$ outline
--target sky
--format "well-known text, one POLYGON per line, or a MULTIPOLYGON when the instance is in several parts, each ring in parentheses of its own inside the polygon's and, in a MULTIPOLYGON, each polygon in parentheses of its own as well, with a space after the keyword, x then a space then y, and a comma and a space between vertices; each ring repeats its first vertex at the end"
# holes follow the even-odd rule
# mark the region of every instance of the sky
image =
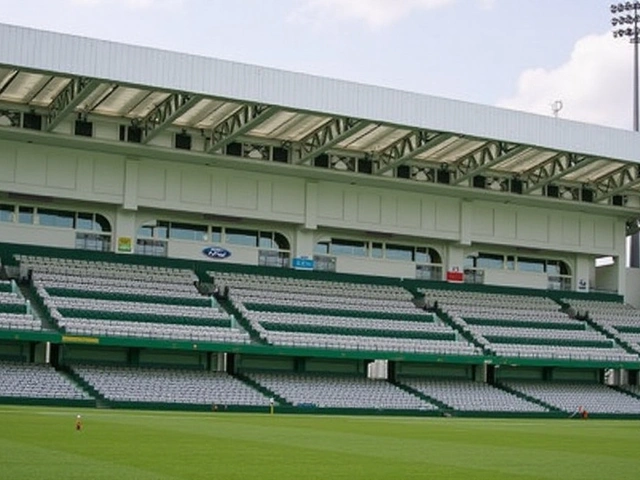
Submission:
POLYGON ((552 105, 562 106, 557 115, 562 118, 626 129, 632 129, 633 79, 633 46, 626 40, 612 38, 610 2, 599 0, 22 0, 0 0, 0 22, 278 68, 547 115, 553 115, 552 105))

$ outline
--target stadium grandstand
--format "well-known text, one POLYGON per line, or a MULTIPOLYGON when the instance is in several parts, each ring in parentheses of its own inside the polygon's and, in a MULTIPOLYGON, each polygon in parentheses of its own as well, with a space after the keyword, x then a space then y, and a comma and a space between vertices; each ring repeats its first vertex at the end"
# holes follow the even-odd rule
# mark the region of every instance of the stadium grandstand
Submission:
POLYGON ((626 238, 640 229, 640 138, 637 133, 257 66, 0 24, 0 402, 164 409, 266 411, 273 403, 280 412, 568 417, 585 408, 590 415, 640 417, 640 273, 626 266, 626 238))

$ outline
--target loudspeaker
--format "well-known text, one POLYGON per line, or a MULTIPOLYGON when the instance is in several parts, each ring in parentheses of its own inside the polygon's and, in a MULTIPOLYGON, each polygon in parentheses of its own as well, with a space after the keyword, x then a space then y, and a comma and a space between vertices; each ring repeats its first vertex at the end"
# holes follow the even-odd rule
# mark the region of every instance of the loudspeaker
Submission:
POLYGON ((93 126, 92 122, 90 122, 83 120, 76 120, 75 123, 74 133, 76 136, 80 136, 93 137, 93 126))
POLYGON ((285 148, 281 147, 273 147, 272 152, 272 158, 274 162, 284 163, 288 163, 289 159, 289 150, 285 148))
POLYGON ((326 154, 322 154, 317 156, 314 158, 314 166, 324 168, 328 168, 329 166, 329 156, 326 154))
POLYGON ((594 194, 593 190, 585 188, 584 187, 581 191, 581 198, 583 202, 585 202, 592 203, 594 198, 594 194))
POLYGON ((548 185, 546 188, 547 195, 548 197, 557 198, 559 197, 559 187, 555 185, 548 185))
POLYGON ((242 156, 242 144, 237 142, 230 142, 226 147, 226 154, 232 156, 238 156, 238 157, 242 156))
POLYGON ((370 159, 366 158, 360 158, 362 159, 358 159, 357 168, 358 173, 371 174, 372 172, 372 162, 370 159))
POLYGON ((510 192, 518 194, 522 194, 523 190, 523 181, 519 179, 512 179, 511 181, 510 188, 510 192))
POLYGON ((41 130, 42 124, 42 116, 34 113, 23 113, 23 128, 37 130, 41 130))
POLYGON ((396 177, 399 178, 410 179, 411 177, 411 171, 410 166, 406 165, 401 165, 397 167, 396 172, 396 177))
POLYGON ((131 143, 141 143, 142 135, 142 130, 140 127, 134 126, 128 126, 127 131, 127 141, 131 143))
POLYGON ((485 188, 486 184, 486 178, 481 175, 477 175, 473 177, 473 181, 472 184, 474 188, 485 188))
POLYGON ((185 133, 180 133, 175 135, 175 148, 178 149, 190 150, 191 149, 192 139, 191 135, 189 135, 185 133))
POLYGON ((624 206, 624 197, 621 195, 614 195, 612 198, 612 204, 615 206, 624 206))
POLYGON ((437 183, 448 184, 450 183, 450 172, 447 170, 443 170, 441 169, 437 171, 437 177, 436 175, 437 183))

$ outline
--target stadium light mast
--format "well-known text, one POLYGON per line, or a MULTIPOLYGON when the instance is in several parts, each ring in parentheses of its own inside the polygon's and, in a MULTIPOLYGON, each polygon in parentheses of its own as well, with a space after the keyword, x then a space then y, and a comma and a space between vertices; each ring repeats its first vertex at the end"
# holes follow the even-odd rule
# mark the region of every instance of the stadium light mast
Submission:
MULTIPOLYGON (((633 109, 633 131, 639 132, 639 80, 638 78, 639 62, 638 58, 639 38, 640 33, 638 24, 640 20, 639 14, 640 10, 640 1, 630 2, 628 1, 610 5, 610 10, 613 17, 611 21, 613 28, 613 34, 614 38, 628 38, 634 47, 634 65, 633 74, 634 86, 633 109)), ((640 233, 634 233, 631 239, 630 266, 636 268, 640 267, 640 233)))

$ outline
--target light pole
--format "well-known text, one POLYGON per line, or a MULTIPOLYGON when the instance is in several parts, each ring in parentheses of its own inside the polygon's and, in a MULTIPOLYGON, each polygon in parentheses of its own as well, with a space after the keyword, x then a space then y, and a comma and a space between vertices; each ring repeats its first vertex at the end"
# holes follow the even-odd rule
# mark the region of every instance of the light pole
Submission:
MULTIPOLYGON (((639 132, 639 104, 638 53, 639 37, 640 33, 638 25, 640 21, 639 13, 640 9, 640 1, 630 2, 628 1, 610 5, 610 10, 613 16, 612 20, 613 32, 614 38, 628 38, 634 47, 634 63, 633 76, 634 86, 633 109, 633 131, 639 132)), ((631 239, 630 267, 640 268, 640 233, 634 233, 631 239)))

